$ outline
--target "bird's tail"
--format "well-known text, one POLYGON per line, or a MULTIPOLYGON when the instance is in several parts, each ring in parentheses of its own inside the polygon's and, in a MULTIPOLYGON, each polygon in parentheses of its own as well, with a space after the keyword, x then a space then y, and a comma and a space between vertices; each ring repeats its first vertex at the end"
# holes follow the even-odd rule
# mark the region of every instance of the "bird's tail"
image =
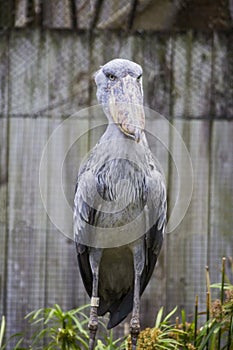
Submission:
POLYGON ((115 303, 111 305, 108 311, 110 312, 110 316, 107 328, 110 329, 116 326, 124 320, 132 310, 133 306, 133 291, 131 291, 122 299, 124 300, 119 300, 115 302, 115 303))

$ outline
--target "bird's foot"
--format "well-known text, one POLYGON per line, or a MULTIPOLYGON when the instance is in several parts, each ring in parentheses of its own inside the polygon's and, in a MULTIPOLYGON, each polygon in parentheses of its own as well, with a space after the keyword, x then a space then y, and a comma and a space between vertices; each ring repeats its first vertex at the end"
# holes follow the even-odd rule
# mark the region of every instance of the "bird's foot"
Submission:
POLYGON ((134 316, 131 320, 130 324, 131 332, 132 349, 132 350, 136 350, 137 345, 137 341, 140 330, 140 326, 139 319, 135 317, 134 316))

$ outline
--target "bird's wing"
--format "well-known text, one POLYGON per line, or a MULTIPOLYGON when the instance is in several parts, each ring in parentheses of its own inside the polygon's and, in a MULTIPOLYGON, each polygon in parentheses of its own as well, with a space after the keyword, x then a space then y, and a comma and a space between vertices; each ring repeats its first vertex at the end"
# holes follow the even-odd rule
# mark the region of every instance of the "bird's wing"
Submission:
MULTIPOLYGON (((166 193, 165 182, 161 173, 156 167, 155 163, 153 161, 153 169, 147 177, 146 181, 148 194, 145 215, 147 215, 148 224, 147 225, 148 229, 144 236, 145 256, 145 266, 141 278, 140 295, 142 295, 151 277, 160 251, 162 246, 163 238, 166 222, 166 193)), ((108 328, 113 328, 118 324, 132 311, 133 305, 133 289, 131 289, 124 299, 113 304, 109 310, 110 312, 110 319, 108 324, 108 328)))
POLYGON ((160 251, 162 246, 166 222, 167 207, 166 196, 166 191, 165 182, 161 172, 155 167, 154 168, 148 180, 148 204, 147 202, 148 210, 148 214, 149 228, 145 235, 145 256, 146 258, 144 270, 141 279, 141 295, 149 281, 152 274, 160 251))
MULTIPOLYGON (((140 211, 145 200, 146 185, 140 169, 135 164, 135 169, 133 169, 134 164, 126 159, 114 159, 106 160, 101 166, 95 165, 98 164, 93 152, 90 158, 80 171, 77 182, 74 203, 74 232, 80 270, 85 287, 89 295, 91 294, 92 284, 92 274, 89 262, 89 246, 96 247, 95 242, 99 244, 97 232, 105 233, 104 228, 116 228, 133 221, 140 211)), ((119 239, 118 235, 114 235, 117 243, 119 239)), ((110 238, 107 234, 106 241, 110 238)), ((108 242, 112 243, 111 238, 108 242)))
POLYGON ((87 244, 85 244, 85 233, 88 231, 87 226, 89 225, 93 225, 94 221, 95 213, 94 207, 95 187, 95 179, 92 172, 88 167, 88 162, 83 165, 84 166, 80 169, 77 181, 75 190, 74 207, 74 215, 73 219, 74 227, 74 236, 76 247, 78 262, 81 275, 85 288, 89 296, 91 297, 92 289, 92 282, 93 278, 90 264, 89 259, 89 248, 87 244))
POLYGON ((85 233, 87 229, 86 226, 88 225, 92 225, 94 221, 94 212, 92 204, 94 197, 94 189, 95 183, 93 173, 91 170, 91 163, 93 159, 95 148, 91 152, 89 157, 82 165, 79 170, 78 176, 75 189, 74 205, 73 216, 74 238, 76 246, 77 256, 79 267, 80 272, 83 282, 85 288, 89 296, 91 297, 92 291, 92 282, 93 278, 90 264, 89 259, 89 249, 88 245, 85 245, 83 240, 85 233))

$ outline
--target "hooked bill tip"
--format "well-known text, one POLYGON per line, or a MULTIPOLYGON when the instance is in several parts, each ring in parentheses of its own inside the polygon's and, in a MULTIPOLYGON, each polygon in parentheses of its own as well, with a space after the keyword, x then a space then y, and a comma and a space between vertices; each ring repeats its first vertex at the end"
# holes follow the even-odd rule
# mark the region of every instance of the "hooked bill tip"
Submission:
POLYGON ((136 142, 138 143, 140 141, 141 137, 141 130, 137 130, 139 129, 135 130, 134 137, 136 142))

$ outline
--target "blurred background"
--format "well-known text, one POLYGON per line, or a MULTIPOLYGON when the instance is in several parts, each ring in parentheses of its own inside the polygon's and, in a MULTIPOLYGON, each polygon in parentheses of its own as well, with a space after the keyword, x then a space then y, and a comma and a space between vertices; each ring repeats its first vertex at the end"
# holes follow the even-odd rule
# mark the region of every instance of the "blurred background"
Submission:
MULTIPOLYGON (((96 127, 95 114, 78 112, 97 103, 93 74, 102 65, 111 59, 119 57, 132 60, 142 65, 144 71, 143 78, 146 106, 166 117, 170 123, 161 123, 152 117, 147 120, 147 128, 152 134, 158 130, 178 160, 178 164, 173 164, 171 157, 153 137, 149 139, 152 150, 162 164, 167 180, 169 212, 175 202, 178 189, 177 166, 185 172, 185 163, 180 145, 172 135, 171 126, 175 127, 181 135, 191 156, 194 175, 192 200, 183 221, 173 232, 166 235, 164 245, 152 279, 142 299, 141 317, 143 327, 153 325, 157 310, 163 305, 168 312, 177 305, 186 309, 187 314, 193 314, 195 296, 199 295, 200 309, 205 309, 206 289, 205 268, 208 264, 212 283, 221 281, 221 257, 226 256, 228 273, 232 279, 230 267, 233 255, 233 185, 232 181, 233 161, 233 0, 76 0, 9 0, 0 2, 0 315, 6 315, 8 335, 23 330, 25 326, 24 316, 32 310, 57 303, 64 309, 70 309, 89 302, 78 271, 73 241, 62 234, 48 217, 41 199, 39 181, 39 169, 43 151, 52 132, 71 115, 76 113, 75 122, 62 130, 58 145, 51 151, 46 179, 47 206, 54 207, 72 231, 72 219, 64 214, 63 208, 57 200, 56 187, 54 183, 53 165, 64 159, 62 173, 64 191, 68 202, 72 205, 76 176, 80 162, 98 140, 103 131, 103 127, 96 127), (73 144, 64 158, 63 152, 72 136, 83 131, 83 135, 77 144, 73 144)), ((117 334, 122 334, 124 325, 117 328, 117 334)), ((101 122, 106 123, 105 117, 98 113, 101 122)), ((181 183, 181 191, 186 185, 181 183)))

